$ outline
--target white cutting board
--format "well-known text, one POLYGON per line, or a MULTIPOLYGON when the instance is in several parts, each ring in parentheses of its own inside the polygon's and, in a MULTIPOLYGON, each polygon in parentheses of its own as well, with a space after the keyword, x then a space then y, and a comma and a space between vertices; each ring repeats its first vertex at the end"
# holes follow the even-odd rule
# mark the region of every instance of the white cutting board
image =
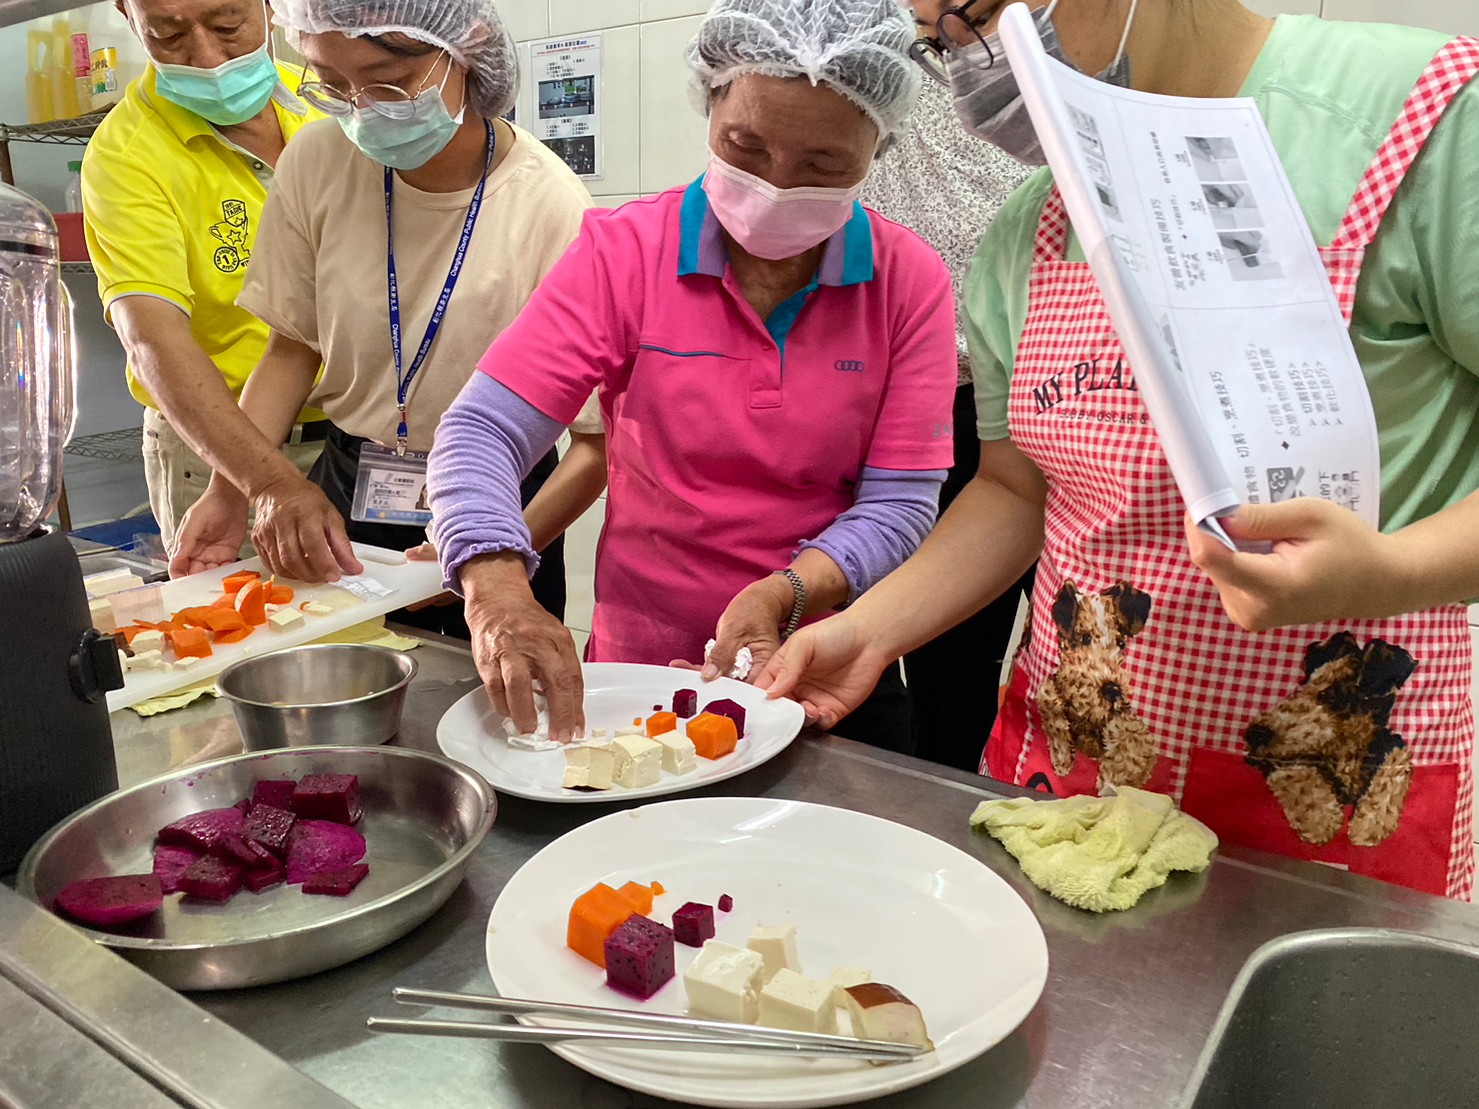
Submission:
MULTIPOLYGON (((402 558, 402 553, 354 544, 366 571, 362 576, 373 580, 392 592, 386 597, 366 601, 348 594, 339 585, 305 585, 280 578, 277 582, 295 589, 294 606, 318 600, 335 608, 330 616, 305 616, 303 625, 283 632, 264 626, 240 643, 213 646, 213 655, 189 670, 147 670, 125 675, 125 688, 108 693, 107 702, 110 713, 210 679, 241 659, 308 643, 387 613, 432 598, 443 591, 441 568, 437 562, 405 562, 399 565, 386 564, 402 558)), ((224 577, 241 570, 255 570, 268 577, 261 561, 256 558, 192 576, 162 584, 165 609, 171 614, 187 607, 207 605, 222 595, 224 577)))

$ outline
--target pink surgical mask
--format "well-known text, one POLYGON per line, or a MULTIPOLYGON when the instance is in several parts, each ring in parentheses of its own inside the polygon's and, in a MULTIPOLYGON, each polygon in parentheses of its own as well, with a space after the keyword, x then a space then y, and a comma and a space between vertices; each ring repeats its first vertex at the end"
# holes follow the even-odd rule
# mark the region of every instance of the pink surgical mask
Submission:
POLYGON ((848 189, 817 187, 781 189, 724 161, 713 152, 704 185, 712 210, 725 229, 747 253, 762 259, 774 261, 802 255, 835 234, 847 223, 862 189, 862 182, 848 189))

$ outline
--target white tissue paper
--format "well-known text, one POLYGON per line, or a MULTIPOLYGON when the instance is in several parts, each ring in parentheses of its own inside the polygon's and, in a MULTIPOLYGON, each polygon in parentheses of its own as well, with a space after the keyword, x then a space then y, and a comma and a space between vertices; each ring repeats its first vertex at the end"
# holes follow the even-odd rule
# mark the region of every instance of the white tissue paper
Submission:
MULTIPOLYGON (((751 650, 747 647, 740 647, 730 671, 726 676, 732 679, 743 681, 748 678, 753 668, 753 656, 751 650)), ((718 641, 711 639, 705 646, 705 661, 709 659, 718 641)))

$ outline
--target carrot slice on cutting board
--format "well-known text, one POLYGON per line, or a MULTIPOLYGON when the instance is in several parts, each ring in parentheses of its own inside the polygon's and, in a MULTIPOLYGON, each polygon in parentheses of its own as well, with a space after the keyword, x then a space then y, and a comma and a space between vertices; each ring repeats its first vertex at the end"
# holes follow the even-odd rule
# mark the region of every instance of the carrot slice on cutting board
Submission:
POLYGON ((236 631, 217 633, 215 641, 218 646, 232 644, 244 640, 253 633, 254 628, 244 627, 236 631))
POLYGON ((248 627, 244 618, 233 609, 229 611, 224 610, 211 612, 208 618, 209 629, 217 634, 234 632, 242 630, 248 627))
POLYGON ((235 607, 247 624, 254 627, 263 625, 268 621, 265 609, 267 593, 266 587, 259 581, 243 588, 237 595, 235 607))
POLYGON ((195 628, 184 628, 170 634, 169 638, 177 658, 195 657, 200 658, 209 658, 213 654, 205 631, 195 628))
POLYGON ((228 595, 235 596, 244 588, 261 580, 261 575, 255 571, 239 571, 224 577, 222 584, 223 592, 228 595))

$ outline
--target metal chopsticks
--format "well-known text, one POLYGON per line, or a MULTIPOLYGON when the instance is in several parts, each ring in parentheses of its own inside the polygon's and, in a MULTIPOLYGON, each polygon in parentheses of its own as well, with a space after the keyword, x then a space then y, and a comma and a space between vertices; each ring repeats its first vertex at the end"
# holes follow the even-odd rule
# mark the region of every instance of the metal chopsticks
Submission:
POLYGON ((370 1018, 367 1027, 379 1032, 484 1038, 515 1042, 554 1043, 600 1041, 607 1044, 670 1048, 675 1050, 846 1057, 885 1061, 905 1061, 923 1053, 923 1049, 911 1045, 819 1033, 798 1032, 662 1014, 466 994, 398 988, 392 994, 399 1003, 478 1010, 503 1015, 546 1015, 616 1027, 558 1027, 447 1021, 370 1018))

